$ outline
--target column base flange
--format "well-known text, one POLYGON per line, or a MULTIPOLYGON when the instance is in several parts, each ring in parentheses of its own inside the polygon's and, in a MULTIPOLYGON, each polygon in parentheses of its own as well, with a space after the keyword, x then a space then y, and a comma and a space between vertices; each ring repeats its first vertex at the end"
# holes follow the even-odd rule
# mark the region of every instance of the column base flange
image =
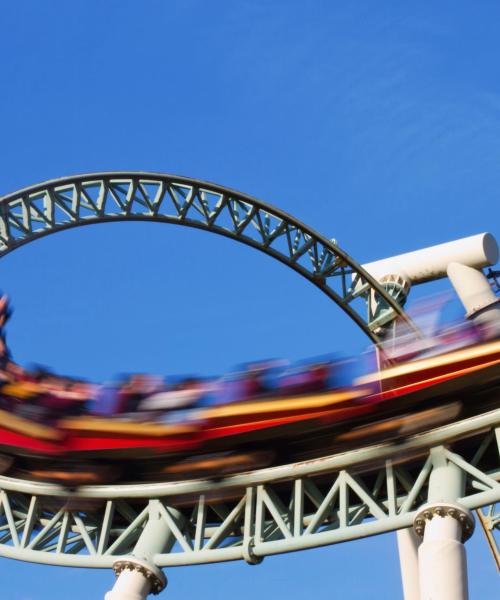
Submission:
POLYGON ((116 561, 113 565, 113 569, 117 577, 124 570, 136 571, 142 574, 146 579, 150 581, 151 587, 151 593, 155 595, 160 593, 167 585, 167 579, 163 572, 159 568, 145 560, 139 559, 133 556, 130 556, 116 561))
POLYGON ((426 522, 430 520, 435 516, 442 517, 451 517, 455 519, 460 523, 462 532, 462 544, 472 536, 475 525, 475 521, 471 511, 461 505, 445 502, 438 502, 425 505, 418 511, 414 519, 413 526, 416 533, 422 539, 425 531, 426 522))

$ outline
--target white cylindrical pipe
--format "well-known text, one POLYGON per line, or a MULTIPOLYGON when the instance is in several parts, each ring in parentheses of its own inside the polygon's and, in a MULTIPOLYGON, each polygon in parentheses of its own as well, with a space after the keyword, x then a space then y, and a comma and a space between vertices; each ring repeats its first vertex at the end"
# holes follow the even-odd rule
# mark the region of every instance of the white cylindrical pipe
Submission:
POLYGON ((402 583, 403 588, 404 600, 420 600, 419 574, 418 559, 418 550, 420 543, 420 539, 416 534, 412 528, 397 530, 397 537, 402 583))
POLYGON ((417 284, 432 280, 446 277, 448 265, 453 262, 457 262, 475 269, 481 269, 487 266, 493 265, 498 261, 499 253, 498 246, 494 236, 489 233, 483 233, 469 237, 384 259, 362 265, 365 270, 378 280, 387 275, 399 274, 405 277, 413 284, 417 284))
POLYGON ((457 519, 449 516, 435 516, 426 523, 423 541, 418 550, 421 600, 468 600, 468 592, 467 570, 465 549, 462 543, 462 528, 457 519))
MULTIPOLYGON (((156 553, 170 551, 175 542, 175 537, 168 524, 162 517, 162 506, 159 500, 149 500, 148 520, 134 548, 133 554, 115 562, 114 569, 118 575, 113 589, 105 595, 105 600, 145 600, 150 592, 157 594, 166 587, 167 581, 165 575, 154 563, 153 557, 156 553)), ((183 519, 182 514, 175 509, 170 509, 172 517, 180 523, 183 519)))
POLYGON ((119 575, 116 580, 112 590, 105 594, 105 600, 146 600, 147 597, 151 590, 151 583, 142 573, 136 570, 132 570, 124 569, 119 575))
POLYGON ((498 304, 499 299, 494 293, 486 277, 481 271, 466 265, 456 262, 451 262, 447 269, 447 274, 459 298, 466 310, 466 317, 473 317, 477 315, 487 307, 490 307, 500 315, 500 306, 493 307, 494 304, 498 304))

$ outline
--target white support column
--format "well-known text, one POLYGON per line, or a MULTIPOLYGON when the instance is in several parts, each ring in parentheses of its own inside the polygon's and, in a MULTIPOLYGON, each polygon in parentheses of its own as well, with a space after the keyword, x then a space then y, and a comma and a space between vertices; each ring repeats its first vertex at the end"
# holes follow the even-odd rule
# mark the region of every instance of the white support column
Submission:
POLYGON ((144 573, 132 567, 129 569, 123 569, 118 576, 113 589, 105 595, 105 600, 144 600, 151 591, 151 581, 146 577, 144 573))
MULTIPOLYGON (((113 589, 105 594, 105 600, 145 600, 150 593, 158 594, 167 586, 167 580, 164 574, 153 562, 154 555, 160 552, 168 552, 175 543, 175 537, 167 523, 162 517, 159 500, 150 500, 148 520, 131 555, 117 560, 113 566, 117 578, 113 589)), ((183 515, 174 510, 173 518, 180 523, 183 515)))
POLYGON ((455 262, 453 262, 448 265, 447 273, 450 280, 466 311, 466 318, 471 319, 480 324, 485 328, 486 337, 493 338, 498 337, 500 330, 500 299, 496 296, 483 272, 477 269, 455 262))
POLYGON ((157 594, 161 592, 167 586, 167 580, 163 572, 152 563, 148 561, 139 559, 132 555, 131 557, 124 560, 117 561, 113 567, 117 578, 112 590, 106 593, 104 600, 145 600, 150 593, 157 594))
POLYGON ((414 521, 415 532, 423 539, 418 551, 420 594, 421 600, 468 600, 467 568, 464 542, 472 535, 474 528, 474 520, 470 511, 456 503, 457 499, 463 496, 464 490, 463 474, 457 466, 447 461, 442 448, 432 450, 434 467, 429 480, 429 504, 425 505, 417 514, 414 521))
POLYGON ((420 600, 419 570, 418 559, 418 550, 421 540, 412 528, 397 530, 397 537, 402 583, 403 588, 404 600, 420 600))
POLYGON ((419 549, 419 563, 421 600, 468 600, 467 562, 464 544, 468 536, 465 530, 473 527, 472 515, 457 505, 439 503, 433 506, 427 506, 416 518, 417 525, 424 521, 423 541, 419 549))

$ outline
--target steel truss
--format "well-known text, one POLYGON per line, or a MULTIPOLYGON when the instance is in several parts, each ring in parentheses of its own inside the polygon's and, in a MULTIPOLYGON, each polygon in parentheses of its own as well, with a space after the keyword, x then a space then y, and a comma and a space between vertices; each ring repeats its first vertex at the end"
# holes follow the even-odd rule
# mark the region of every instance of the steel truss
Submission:
MULTIPOLYGON (((466 539, 473 529, 473 520, 467 511, 490 505, 477 514, 494 552, 499 524, 496 504, 500 502, 500 469, 497 464, 500 444, 500 410, 405 439, 315 460, 233 476, 220 481, 193 481, 159 484, 80 487, 76 493, 51 485, 0 477, 0 556, 66 566, 113 568, 122 578, 124 569, 132 577, 151 581, 151 591, 160 592, 166 580, 157 568, 243 559, 258 564, 265 556, 341 542, 413 526, 417 534, 425 537, 425 529, 436 514, 439 518, 459 519, 466 539), (453 501, 427 505, 433 484, 428 482, 444 468, 465 481, 464 496, 453 501)), ((28 242, 63 229, 101 222, 133 220, 165 222, 211 231, 251 246, 294 269, 336 302, 375 343, 381 342, 382 327, 399 316, 416 336, 420 334, 386 287, 376 281, 332 240, 327 239, 288 214, 249 196, 211 183, 163 174, 121 172, 97 173, 48 181, 0 198, 0 257, 28 242)), ((150 583, 136 583, 147 595, 150 583)), ((121 598, 119 591, 108 597, 121 598)))
POLYGON ((457 501, 467 510, 500 502, 500 470, 498 466, 500 414, 498 410, 410 438, 398 444, 382 444, 320 459, 238 475, 218 482, 202 480, 160 484, 83 487, 70 496, 62 487, 0 477, 0 555, 39 563, 86 567, 109 567, 130 554, 152 514, 168 526, 171 536, 169 546, 152 557, 157 567, 197 564, 242 559, 255 564, 266 556, 351 540, 411 526, 418 510, 427 500, 427 485, 434 466, 450 463, 464 472, 466 494, 457 501))
POLYGON ((497 568, 500 573, 500 508, 499 504, 495 503, 477 510, 477 516, 480 524, 483 530, 497 567, 497 568))
POLYGON ((397 316, 416 329, 399 305, 385 289, 332 240, 327 239, 286 213, 251 197, 221 186, 197 180, 160 174, 120 172, 116 173, 97 173, 54 180, 27 188, 0 198, 0 257, 20 246, 47 234, 80 225, 121 220, 137 220, 173 223, 214 232, 244 243, 262 251, 285 264, 311 281, 340 306, 365 332, 375 342, 379 341, 380 327, 397 316), (368 312, 363 301, 368 300, 368 312))

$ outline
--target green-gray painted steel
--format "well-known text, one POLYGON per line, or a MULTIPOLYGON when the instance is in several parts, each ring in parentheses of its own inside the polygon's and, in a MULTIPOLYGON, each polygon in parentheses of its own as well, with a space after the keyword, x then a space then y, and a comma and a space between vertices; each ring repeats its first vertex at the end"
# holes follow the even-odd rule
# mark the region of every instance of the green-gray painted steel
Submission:
POLYGON ((129 557, 147 524, 152 506, 157 520, 159 510, 164 528, 170 532, 168 545, 151 558, 157 567, 207 563, 242 559, 255 564, 266 556, 347 541, 411 526, 417 509, 428 500, 428 483, 433 471, 446 461, 461 472, 465 481, 465 495, 457 501, 470 510, 500 501, 500 471, 498 465, 500 409, 412 437, 398 444, 382 444, 315 460, 238 475, 219 482, 204 480, 160 484, 86 487, 70 495, 58 485, 40 484, 0 477, 0 555, 39 563, 86 567, 111 567, 116 560, 129 557))
POLYGON ((183 177, 152 173, 117 172, 113 173, 97 173, 57 179, 29 187, 0 198, 0 257, 29 242, 51 233, 76 226, 120 220, 135 220, 173 223, 210 231, 244 243, 262 251, 290 267, 308 279, 339 305, 375 343, 379 341, 381 328, 396 317, 406 321, 413 331, 418 332, 397 301, 355 261, 333 241, 329 240, 285 212, 249 196, 218 185, 183 177))
MULTIPOLYGON (((0 552, 2 556, 48 564, 88 567, 111 567, 117 559, 125 558, 140 545, 151 518, 160 519, 165 544, 150 557, 157 567, 205 563, 243 559, 253 564, 270 555, 345 541, 411 526, 418 507, 428 500, 428 483, 433 470, 445 461, 461 472, 465 482, 465 495, 457 500, 470 509, 500 502, 500 470, 498 464, 500 414, 499 410, 410 437, 399 443, 383 443, 324 458, 237 475, 217 482, 210 480, 154 484, 83 487, 72 493, 58 486, 0 477, 0 552)), ((380 341, 381 328, 397 316, 419 334, 398 303, 335 242, 328 240, 286 213, 253 198, 217 185, 172 175, 127 172, 84 175, 49 181, 0 198, 0 257, 26 243, 50 233, 80 225, 121 220, 147 220, 179 224, 215 232, 257 248, 300 273, 335 301, 375 342, 380 341)))

